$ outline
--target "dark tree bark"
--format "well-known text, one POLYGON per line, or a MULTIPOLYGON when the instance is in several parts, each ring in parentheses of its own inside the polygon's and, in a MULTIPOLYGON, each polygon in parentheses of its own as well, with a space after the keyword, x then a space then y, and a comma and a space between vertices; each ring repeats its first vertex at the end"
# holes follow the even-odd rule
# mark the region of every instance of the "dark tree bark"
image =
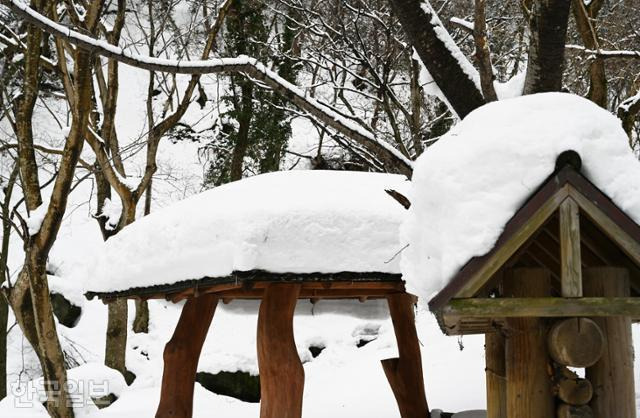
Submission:
MULTIPOLYGON (((11 232, 10 209, 11 198, 14 186, 16 182, 19 168, 16 163, 3 190, 4 196, 1 209, 2 217, 2 242, 0 252, 0 285, 2 285, 8 276, 7 271, 8 255, 10 234, 11 232)), ((8 315, 8 303, 3 294, 0 294, 0 401, 7 395, 6 380, 7 382, 7 337, 8 315)))
POLYGON ((529 12, 530 36, 530 43, 526 76, 525 81, 524 94, 531 94, 543 92, 561 91, 565 59, 564 55, 567 29, 571 0, 536 0, 531 2, 531 8, 529 12))
MULTIPOLYGON (((583 0, 573 0, 572 9, 578 32, 586 48, 591 50, 595 50, 599 49, 599 38, 597 33, 596 18, 605 0, 593 0, 589 5, 585 5, 583 0)), ((603 108, 607 109, 607 80, 604 62, 604 58, 596 56, 589 64, 590 87, 588 94, 588 98, 603 108)))
POLYGON ((474 29, 473 33, 476 50, 476 55, 477 63, 480 69, 480 76, 482 92, 487 102, 498 100, 496 92, 493 84, 495 77, 493 72, 490 49, 486 26, 486 0, 476 0, 475 4, 474 21, 474 29))
POLYGON ((464 118, 468 114, 485 103, 483 96, 475 83, 465 72, 452 52, 438 35, 446 32, 440 21, 422 0, 390 0, 393 11, 398 17, 408 38, 436 83, 460 118, 464 118))
POLYGON ((242 179, 243 169, 243 162, 249 146, 249 132, 253 110, 253 85, 251 81, 247 80, 241 80, 241 101, 240 106, 241 108, 239 121, 239 130, 236 143, 234 145, 230 167, 230 181, 236 181, 242 179))
POLYGON ((8 314, 8 305, 4 297, 0 295, 0 400, 4 399, 7 394, 6 379, 7 381, 7 336, 8 314))

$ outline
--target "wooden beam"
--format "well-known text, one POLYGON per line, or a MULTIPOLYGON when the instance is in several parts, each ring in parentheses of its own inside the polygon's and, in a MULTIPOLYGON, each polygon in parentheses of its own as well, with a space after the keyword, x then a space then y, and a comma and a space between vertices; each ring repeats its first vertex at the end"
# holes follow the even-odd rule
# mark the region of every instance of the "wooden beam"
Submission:
MULTIPOLYGON (((634 372, 634 352, 631 325, 631 318, 623 316, 601 318, 593 318, 605 334, 605 347, 603 356, 593 366, 586 368, 586 377, 593 384, 594 394, 590 404, 596 417, 615 417, 636 418, 634 372)), ((606 297, 613 297, 628 296, 630 291, 628 273, 626 269, 614 268, 596 268, 585 270, 585 294, 606 297)))
MULTIPOLYGON (((389 295, 402 293, 401 291, 394 289, 330 289, 326 290, 314 289, 301 289, 298 299, 355 299, 359 300, 363 298, 369 299, 384 298, 389 295)), ((218 296, 224 299, 262 299, 265 293, 265 289, 253 289, 249 290, 232 290, 219 293, 218 296)))
POLYGON ((526 297, 524 298, 476 298, 451 300, 441 311, 447 322, 454 321, 454 318, 468 317, 491 318, 514 317, 596 317, 619 316, 640 317, 640 298, 630 297, 590 297, 574 298, 544 297, 536 298, 526 297))
POLYGON ((414 296, 404 293, 390 296, 387 299, 396 337, 399 354, 398 358, 385 359, 381 361, 386 377, 389 382, 399 407, 401 418, 429 417, 429 410, 425 394, 424 382, 420 346, 415 326, 414 307, 414 296))
POLYGON ((615 243, 619 246, 622 251, 638 265, 640 265, 640 243, 630 236, 615 222, 597 206, 578 191, 571 187, 569 191, 571 197, 576 200, 580 207, 593 222, 602 229, 605 234, 615 243))
POLYGON ((188 418, 192 417, 194 385, 199 356, 218 302, 218 298, 212 295, 203 295, 199 297, 187 300, 184 306, 174 333, 164 350, 164 369, 162 379, 160 402, 156 414, 156 418, 165 418, 171 417, 188 418))
POLYGON ((266 289, 259 309, 257 335, 257 350, 261 389, 260 418, 301 418, 304 383, 304 371, 296 348, 293 331, 293 317, 296 304, 301 288, 300 284, 271 283, 266 289))
POLYGON ((559 207, 559 227, 561 262, 561 293, 563 297, 582 297, 582 270, 581 266, 580 237, 579 206, 572 198, 566 198, 559 207))
POLYGON ((568 186, 564 186, 556 192, 530 216, 524 224, 511 234, 506 241, 497 243, 495 249, 489 258, 474 273, 465 283, 463 287, 458 291, 455 297, 460 298, 472 297, 484 284, 484 279, 490 277, 509 260, 509 259, 549 218, 558 208, 568 195, 568 186))
MULTIPOLYGON (((367 298, 383 298, 390 294, 403 293, 405 289, 404 282, 395 282, 355 281, 353 282, 304 282, 300 283, 266 282, 250 282, 252 286, 247 286, 247 282, 236 284, 222 284, 198 289, 199 294, 215 294, 224 299, 261 299, 268 285, 280 283, 301 285, 300 299, 314 298, 333 299, 341 299, 350 298, 354 299, 367 298)), ((196 288, 191 288, 180 292, 164 296, 174 303, 192 296, 196 288)))

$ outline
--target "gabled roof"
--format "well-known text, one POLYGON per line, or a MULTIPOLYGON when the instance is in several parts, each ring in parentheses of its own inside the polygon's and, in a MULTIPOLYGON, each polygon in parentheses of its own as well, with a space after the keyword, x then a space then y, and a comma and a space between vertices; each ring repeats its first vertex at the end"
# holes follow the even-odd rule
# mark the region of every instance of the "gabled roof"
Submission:
MULTIPOLYGON (((607 251, 615 251, 619 249, 627 259, 626 266, 636 270, 640 264, 640 227, 607 196, 579 172, 579 168, 566 164, 561 167, 542 184, 506 224, 501 235, 491 250, 483 256, 475 257, 468 261, 452 279, 429 303, 430 310, 436 312, 442 309, 451 299, 473 297, 490 283, 496 273, 511 259, 524 249, 526 245, 545 224, 553 221, 553 217, 564 200, 571 199, 575 201, 587 227, 592 229, 595 234, 603 233, 607 238, 598 237, 596 241, 611 241, 617 249, 608 247, 607 251)), ((606 256, 601 256, 599 261, 606 260, 606 256)), ((620 257, 616 257, 616 261, 620 263, 620 257)))

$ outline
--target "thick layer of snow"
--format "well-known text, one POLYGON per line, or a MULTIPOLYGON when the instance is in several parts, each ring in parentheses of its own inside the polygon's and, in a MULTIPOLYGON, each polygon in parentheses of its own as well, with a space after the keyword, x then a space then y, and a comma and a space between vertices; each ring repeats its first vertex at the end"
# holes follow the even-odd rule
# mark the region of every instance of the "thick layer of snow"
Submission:
POLYGON ((556 157, 565 150, 575 150, 582 156, 583 173, 636 221, 640 223, 640 165, 629 147, 627 138, 618 119, 586 99, 564 93, 546 93, 499 101, 483 106, 470 114, 417 160, 411 187, 412 205, 401 229, 401 243, 410 245, 402 254, 402 272, 410 290, 427 300, 444 287, 452 277, 470 258, 484 254, 491 249, 506 223, 527 198, 554 170, 556 157))
POLYGON ((387 187, 403 192, 409 184, 401 175, 327 171, 289 171, 260 175, 218 187, 187 199, 137 221, 109 240, 95 258, 87 263, 86 289, 93 291, 112 291, 177 282, 192 279, 226 276, 235 271, 261 269, 273 272, 309 273, 316 272, 399 272, 397 253, 401 250, 397 232, 406 209, 385 193, 387 187))

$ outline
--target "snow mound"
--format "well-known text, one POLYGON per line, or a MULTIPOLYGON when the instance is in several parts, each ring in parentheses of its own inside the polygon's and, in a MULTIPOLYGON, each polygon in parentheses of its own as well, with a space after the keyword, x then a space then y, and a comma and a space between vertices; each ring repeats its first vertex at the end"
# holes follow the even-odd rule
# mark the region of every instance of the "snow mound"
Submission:
POLYGON ((627 137, 616 117, 587 100, 574 95, 559 93, 544 93, 490 103, 471 113, 417 160, 410 190, 412 205, 401 228, 401 243, 410 245, 402 254, 401 269, 409 291, 428 299, 441 290, 469 259, 487 253, 493 246, 508 221, 531 194, 554 170, 556 157, 565 150, 574 150, 580 154, 583 164, 582 172, 636 221, 640 223, 640 165, 630 149, 627 137))
POLYGON ((85 290, 105 292, 172 283, 192 279, 227 276, 233 272, 260 269, 272 272, 306 273, 365 272, 399 273, 399 257, 394 257, 400 250, 398 230, 406 210, 385 192, 388 187, 405 194, 408 183, 403 176, 397 175, 354 172, 320 171, 289 171, 259 175, 218 187, 192 197, 138 220, 107 241, 95 258, 87 261, 85 290))

